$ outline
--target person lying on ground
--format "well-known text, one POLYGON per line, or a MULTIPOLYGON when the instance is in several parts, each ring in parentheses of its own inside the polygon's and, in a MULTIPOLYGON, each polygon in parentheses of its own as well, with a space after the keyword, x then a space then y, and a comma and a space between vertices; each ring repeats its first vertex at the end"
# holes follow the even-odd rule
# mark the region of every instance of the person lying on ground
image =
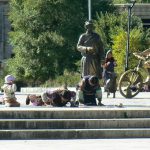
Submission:
POLYGON ((78 105, 75 101, 76 93, 73 91, 71 91, 67 89, 63 89, 59 88, 61 89, 52 90, 48 90, 44 92, 40 95, 31 95, 31 94, 27 96, 26 101, 26 105, 29 105, 30 103, 30 102, 35 106, 44 106, 49 105, 57 107, 61 107, 66 106, 67 103, 70 103, 70 106, 73 107, 77 107, 78 105))

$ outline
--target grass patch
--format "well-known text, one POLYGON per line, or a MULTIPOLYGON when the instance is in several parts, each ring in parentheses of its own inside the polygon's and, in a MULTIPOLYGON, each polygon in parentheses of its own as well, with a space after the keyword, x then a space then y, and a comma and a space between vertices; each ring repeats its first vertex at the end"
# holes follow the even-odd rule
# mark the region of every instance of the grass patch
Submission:
POLYGON ((81 78, 81 75, 78 73, 70 72, 72 73, 65 73, 65 74, 61 76, 57 76, 57 78, 55 79, 50 79, 45 82, 42 86, 43 87, 58 87, 66 85, 69 87, 75 87, 79 82, 81 78))

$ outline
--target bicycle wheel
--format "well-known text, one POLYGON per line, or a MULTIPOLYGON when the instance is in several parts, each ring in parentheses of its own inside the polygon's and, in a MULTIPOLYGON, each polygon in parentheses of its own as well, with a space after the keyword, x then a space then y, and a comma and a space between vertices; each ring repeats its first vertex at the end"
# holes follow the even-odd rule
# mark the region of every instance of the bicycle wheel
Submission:
POLYGON ((142 87, 143 79, 140 73, 140 72, 133 70, 129 70, 127 71, 123 74, 121 76, 118 84, 119 86, 119 91, 123 97, 124 96, 126 98, 131 98, 135 96, 140 92, 142 87))

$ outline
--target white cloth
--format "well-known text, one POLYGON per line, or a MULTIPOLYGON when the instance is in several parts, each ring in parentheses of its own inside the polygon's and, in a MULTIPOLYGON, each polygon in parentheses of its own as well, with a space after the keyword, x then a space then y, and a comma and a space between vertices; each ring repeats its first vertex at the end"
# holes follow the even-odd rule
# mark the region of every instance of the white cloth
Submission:
POLYGON ((8 85, 10 84, 5 84, 0 88, 2 88, 4 92, 4 97, 3 95, 4 100, 13 99, 11 98, 16 99, 15 96, 16 88, 17 90, 16 84, 8 85))

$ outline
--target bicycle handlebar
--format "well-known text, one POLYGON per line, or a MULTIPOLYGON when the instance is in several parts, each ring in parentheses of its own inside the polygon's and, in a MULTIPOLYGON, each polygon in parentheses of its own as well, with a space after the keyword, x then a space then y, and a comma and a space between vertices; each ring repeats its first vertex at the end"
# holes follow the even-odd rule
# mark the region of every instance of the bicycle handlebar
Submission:
POLYGON ((133 53, 133 55, 139 59, 144 60, 144 61, 147 60, 147 57, 145 57, 141 55, 138 53, 133 53))

